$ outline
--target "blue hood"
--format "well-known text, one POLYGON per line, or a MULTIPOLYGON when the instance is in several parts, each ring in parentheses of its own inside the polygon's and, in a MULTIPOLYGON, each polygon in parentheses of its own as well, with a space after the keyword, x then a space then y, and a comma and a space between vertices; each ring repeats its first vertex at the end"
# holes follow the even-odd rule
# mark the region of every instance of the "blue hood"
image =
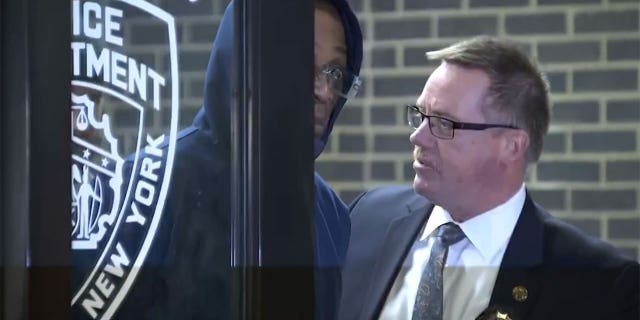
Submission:
MULTIPOLYGON (((233 29, 234 1, 232 1, 227 8, 221 21, 210 56, 206 74, 204 93, 204 103, 193 122, 193 126, 203 131, 217 144, 221 145, 224 150, 229 150, 230 132, 229 124, 231 100, 231 84, 233 44, 233 29)), ((355 74, 359 74, 362 58, 362 35, 358 20, 346 1, 342 0, 330 0, 340 14, 345 32, 345 38, 347 46, 347 68, 355 74)), ((323 136, 318 140, 314 141, 314 156, 318 157, 323 150, 328 140, 334 124, 347 99, 340 98, 334 108, 323 136)))

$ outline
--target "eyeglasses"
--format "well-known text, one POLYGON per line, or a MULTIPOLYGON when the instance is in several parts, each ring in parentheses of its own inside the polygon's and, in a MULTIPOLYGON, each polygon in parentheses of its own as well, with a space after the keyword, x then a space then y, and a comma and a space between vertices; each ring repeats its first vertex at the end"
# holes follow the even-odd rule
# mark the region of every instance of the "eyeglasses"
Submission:
POLYGON ((414 130, 419 128, 426 118, 427 119, 430 131, 434 136, 443 139, 453 139, 455 129, 468 130, 483 130, 491 128, 500 128, 519 129, 518 127, 510 125, 494 124, 486 124, 472 123, 458 122, 438 116, 433 116, 427 115, 420 111, 419 107, 415 105, 407 105, 407 117, 408 123, 414 130))
POLYGON ((325 81, 322 83, 328 85, 332 92, 345 99, 350 99, 355 97, 361 86, 362 82, 359 77, 348 70, 339 66, 332 65, 325 66, 315 74, 315 80, 317 84, 320 81, 325 81))

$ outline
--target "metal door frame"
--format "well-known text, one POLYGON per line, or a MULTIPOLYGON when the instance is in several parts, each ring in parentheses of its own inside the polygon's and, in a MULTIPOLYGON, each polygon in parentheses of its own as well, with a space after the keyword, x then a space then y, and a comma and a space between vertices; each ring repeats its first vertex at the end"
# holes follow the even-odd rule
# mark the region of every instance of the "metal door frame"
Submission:
POLYGON ((314 193, 313 121, 313 16, 314 4, 312 0, 238 0, 235 4, 237 69, 234 82, 238 93, 231 112, 232 134, 231 176, 232 194, 232 263, 236 274, 234 285, 234 319, 314 319, 314 292, 313 280, 314 249, 313 244, 314 193))
POLYGON ((70 119, 68 115, 71 63, 70 44, 70 1, 24 0, 1 0, 0 5, 0 119, 1 191, 0 202, 2 217, 2 317, 8 319, 22 319, 69 318, 70 289, 70 226, 69 221, 70 203, 69 199, 70 181, 70 119))

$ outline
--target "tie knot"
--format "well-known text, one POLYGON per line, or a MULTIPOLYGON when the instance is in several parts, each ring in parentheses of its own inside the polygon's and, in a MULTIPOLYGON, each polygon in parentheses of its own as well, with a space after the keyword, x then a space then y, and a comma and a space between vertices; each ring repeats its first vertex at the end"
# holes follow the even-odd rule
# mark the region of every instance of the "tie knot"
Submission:
POLYGON ((449 246, 456 243, 460 241, 465 237, 464 233, 459 226, 453 223, 449 222, 442 225, 437 229, 436 237, 440 238, 440 239, 445 246, 449 246))

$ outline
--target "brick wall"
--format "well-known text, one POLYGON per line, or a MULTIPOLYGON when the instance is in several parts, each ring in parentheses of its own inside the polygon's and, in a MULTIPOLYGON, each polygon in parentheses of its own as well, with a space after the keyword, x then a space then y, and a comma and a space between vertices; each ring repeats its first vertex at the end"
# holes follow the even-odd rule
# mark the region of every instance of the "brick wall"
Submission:
MULTIPOLYGON (((349 0, 358 13, 365 36, 365 56, 362 72, 365 83, 362 93, 344 109, 325 152, 317 162, 317 168, 347 203, 363 190, 380 185, 409 184, 412 180, 410 132, 404 120, 404 104, 414 102, 434 64, 427 63, 423 52, 442 47, 467 37, 483 34, 510 38, 520 43, 523 49, 540 61, 551 82, 553 106, 552 122, 540 163, 532 170, 527 182, 536 200, 556 215, 592 234, 612 242, 630 256, 638 258, 640 254, 640 60, 639 0, 349 0)), ((177 17, 181 76, 181 127, 188 125, 202 102, 202 86, 211 43, 222 12, 228 0, 188 1, 162 0, 154 2, 177 17)), ((130 19, 127 31, 140 34, 135 49, 150 55, 155 59, 166 59, 166 52, 153 44, 153 27, 145 19, 130 19)), ((155 126, 167 125, 168 116, 152 119, 155 126)))

